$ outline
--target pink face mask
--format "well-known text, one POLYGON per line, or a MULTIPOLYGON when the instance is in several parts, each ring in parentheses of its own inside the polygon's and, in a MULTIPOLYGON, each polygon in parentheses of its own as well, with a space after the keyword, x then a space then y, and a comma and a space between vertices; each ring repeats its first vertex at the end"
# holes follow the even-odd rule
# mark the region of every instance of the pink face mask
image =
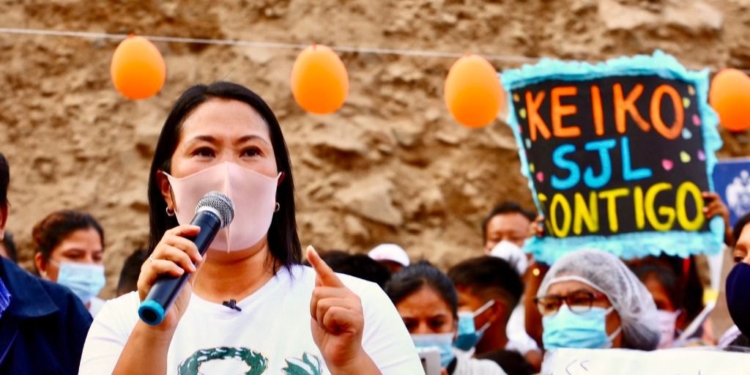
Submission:
POLYGON ((234 219, 228 227, 218 233, 210 248, 212 250, 238 251, 246 249, 258 243, 267 233, 273 218, 276 201, 276 191, 278 178, 270 178, 254 171, 230 162, 225 162, 182 178, 176 178, 164 172, 168 179, 175 199, 175 213, 179 224, 184 225, 190 223, 195 214, 195 209, 199 200, 210 191, 219 191, 226 195, 233 201, 235 208, 235 214, 234 219))

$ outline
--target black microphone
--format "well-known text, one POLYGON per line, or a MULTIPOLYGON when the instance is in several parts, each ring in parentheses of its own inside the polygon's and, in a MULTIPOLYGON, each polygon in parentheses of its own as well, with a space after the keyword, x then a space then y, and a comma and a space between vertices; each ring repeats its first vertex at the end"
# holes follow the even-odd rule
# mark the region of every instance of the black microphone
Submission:
POLYGON ((236 300, 232 299, 228 300, 230 301, 224 301, 223 300, 222 305, 234 310, 235 310, 241 313, 242 309, 236 305, 236 300))
MULTIPOLYGON (((234 217, 234 205, 230 198, 220 192, 212 191, 207 194, 198 202, 195 216, 190 224, 201 227, 200 232, 193 238, 187 238, 194 242, 201 255, 205 254, 218 232, 229 225, 234 217)), ((143 302, 138 309, 138 313, 141 320, 150 325, 159 325, 191 274, 186 272, 178 277, 165 274, 159 276, 143 302)))

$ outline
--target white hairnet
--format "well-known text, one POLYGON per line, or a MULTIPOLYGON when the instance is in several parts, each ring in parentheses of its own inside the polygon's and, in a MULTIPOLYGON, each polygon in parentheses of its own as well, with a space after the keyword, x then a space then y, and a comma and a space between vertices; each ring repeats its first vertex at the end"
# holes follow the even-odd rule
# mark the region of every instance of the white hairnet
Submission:
POLYGON ((607 296, 621 320, 623 336, 623 346, 630 349, 655 350, 660 340, 660 332, 658 324, 657 310, 652 296, 648 290, 620 259, 613 255, 604 251, 587 249, 569 253, 558 260, 550 269, 544 278, 536 296, 545 296, 551 284, 562 281, 573 280, 582 282, 598 290, 607 296))

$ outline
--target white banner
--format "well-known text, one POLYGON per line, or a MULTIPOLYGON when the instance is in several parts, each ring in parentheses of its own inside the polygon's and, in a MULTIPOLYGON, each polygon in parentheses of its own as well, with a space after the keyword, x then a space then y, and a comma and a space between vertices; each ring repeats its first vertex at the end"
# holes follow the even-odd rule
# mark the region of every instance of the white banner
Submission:
POLYGON ((561 349, 545 357, 544 374, 561 375, 750 375, 750 353, 723 352, 713 349, 690 348, 688 349, 671 349, 648 352, 630 350, 582 349, 561 349))

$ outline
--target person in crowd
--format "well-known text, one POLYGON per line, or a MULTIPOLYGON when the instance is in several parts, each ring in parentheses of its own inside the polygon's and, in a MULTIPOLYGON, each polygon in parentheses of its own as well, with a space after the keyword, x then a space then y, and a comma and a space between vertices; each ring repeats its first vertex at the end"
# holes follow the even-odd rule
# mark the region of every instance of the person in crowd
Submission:
POLYGON ((681 344, 676 345, 675 340, 678 336, 678 327, 684 327, 686 318, 682 304, 683 299, 680 278, 673 269, 662 264, 654 259, 654 260, 642 262, 636 266, 630 268, 633 272, 646 287, 651 294, 657 309, 658 318, 661 334, 658 348, 661 349, 678 346, 681 344))
MULTIPOLYGON (((471 352, 480 357, 487 355, 497 358, 500 356, 491 356, 494 351, 515 351, 520 353, 536 368, 540 367, 542 358, 541 353, 533 342, 521 341, 511 341, 507 333, 507 324, 523 293, 523 283, 515 269, 505 260, 493 257, 476 257, 464 261, 449 269, 448 274, 455 286, 459 297, 459 323, 456 347, 462 350, 471 352)), ((504 367, 504 363, 499 364, 504 367)))
MULTIPOLYGON (((332 249, 330 250, 323 250, 318 252, 320 258, 324 261, 330 266, 335 263, 344 261, 344 260, 350 258, 351 254, 345 251, 336 249, 332 249)), ((310 262, 306 260, 302 263, 306 266, 311 267, 310 262)))
POLYGON ((546 351, 561 348, 622 348, 642 350, 653 350, 657 348, 661 337, 657 310, 653 298, 647 289, 619 258, 609 253, 598 250, 579 250, 562 256, 549 270, 542 281, 536 300, 539 312, 543 318, 543 344, 546 351))
MULTIPOLYGON (((73 375, 78 373, 83 345, 91 323, 91 316, 78 298, 68 289, 59 285, 36 277, 30 274, 5 257, 0 257, 0 374, 54 374, 73 375)), ((7 194, 10 177, 8 164, 4 155, 0 154, 0 235, 4 231, 8 216, 8 205, 7 194)))
POLYGON ((121 270, 116 293, 118 297, 137 290, 137 281, 140 275, 141 267, 148 257, 148 251, 145 249, 138 249, 129 256, 127 257, 121 270))
POLYGON ((459 298, 451 280, 437 268, 426 262, 419 262, 393 275, 386 287, 386 292, 398 311, 417 348, 424 350, 436 348, 440 351, 441 365, 446 375, 488 374, 502 374, 506 373, 495 363, 488 360, 479 360, 471 358, 470 354, 453 349, 453 344, 459 328, 458 303, 459 298))
MULTIPOLYGON (((676 270, 681 282, 683 301, 680 302, 684 309, 678 319, 681 325, 677 329, 682 329, 700 314, 704 307, 703 302, 703 286, 698 275, 697 263, 693 257, 684 259, 662 255, 658 257, 660 262, 676 270)), ((525 309, 525 329, 529 336, 535 340, 538 345, 542 346, 542 317, 535 305, 535 297, 543 280, 550 268, 549 265, 532 259, 528 267, 524 299, 525 309)), ((724 219, 725 227, 725 243, 730 247, 732 243, 732 229, 729 223, 729 211, 716 193, 710 192, 702 192, 705 204, 703 211, 708 220, 719 215, 724 219)), ((544 227, 540 217, 532 225, 531 235, 544 236, 544 227)), ((705 341, 712 341, 707 328, 703 327, 696 331, 693 337, 698 337, 705 341)), ((636 266, 641 260, 627 262, 632 266, 636 266)))
POLYGON ((387 266, 374 260, 367 255, 361 254, 349 254, 345 252, 337 252, 334 253, 321 254, 321 257, 331 268, 335 272, 352 276, 357 278, 375 283, 383 289, 391 276, 391 272, 387 266))
MULTIPOLYGON (((533 281, 534 274, 527 274, 530 265, 533 261, 532 257, 524 252, 522 248, 527 238, 537 232, 537 225, 540 221, 533 212, 526 210, 516 202, 508 201, 498 205, 487 215, 482 224, 482 229, 484 245, 484 250, 486 254, 504 259, 513 265, 526 284, 533 281)), ((529 353, 535 365, 541 364, 541 356, 537 355, 540 351, 537 343, 527 332, 525 321, 526 311, 526 303, 519 303, 512 313, 507 325, 507 335, 520 352, 529 353)), ((532 303, 532 310, 536 310, 532 303)))
POLYGON ((333 272, 310 246, 306 255, 313 269, 301 265, 302 257, 295 217, 294 184, 290 158, 281 128, 272 110, 260 96, 243 86, 225 81, 194 86, 185 91, 173 106, 162 129, 152 161, 148 185, 150 224, 149 256, 142 266, 137 292, 109 301, 94 321, 84 347, 81 374, 136 374, 148 369, 149 374, 239 373, 251 368, 253 373, 338 374, 415 374, 423 370, 416 350, 394 307, 380 288, 373 284, 333 272), (234 203, 234 220, 220 231, 203 256, 187 237, 196 236, 201 228, 190 225, 198 200, 211 191, 224 192, 234 203), (161 275, 179 276, 188 273, 191 277, 159 324, 150 325, 139 319, 137 309, 161 275))
POLYGON ((529 267, 525 281, 525 286, 523 298, 523 306, 524 316, 523 316, 525 332, 536 343, 539 348, 543 348, 542 337, 542 318, 535 302, 536 296, 542 281, 549 269, 549 265, 533 260, 529 267))
POLYGON ((386 266, 393 273, 399 272, 402 268, 410 265, 410 260, 408 255, 404 249, 395 244, 381 244, 372 249, 368 254, 369 257, 386 266))
POLYGON ((535 213, 525 210, 521 205, 516 202, 509 201, 500 204, 491 210, 482 223, 482 230, 484 242, 484 250, 485 254, 489 254, 500 242, 505 241, 515 244, 517 247, 522 248, 537 218, 535 213))
POLYGON ((89 310, 92 316, 96 316, 104 304, 104 300, 97 297, 99 293, 106 283, 105 272, 103 264, 104 240, 104 233, 102 227, 92 216, 85 212, 69 210, 62 210, 50 214, 34 226, 32 232, 32 244, 35 252, 34 261, 37 270, 41 277, 70 288, 81 300, 89 310))
MULTIPOLYGON (((714 338, 709 319, 705 321, 695 331, 676 341, 674 340, 698 318, 705 307, 704 300, 704 286, 699 274, 697 256, 692 256, 685 258, 663 254, 628 261, 626 262, 652 294, 659 310, 660 323, 662 324, 662 339, 659 348, 668 347, 697 346, 713 345, 718 341, 714 338), (669 328, 670 322, 675 325, 675 329, 670 332, 669 328), (667 338, 671 335, 678 335, 673 338, 667 338)), ((725 236, 724 241, 727 246, 731 246, 735 241, 729 219, 729 210, 716 193, 704 192, 703 197, 705 202, 704 213, 709 220, 715 217, 721 217, 725 226, 725 236)))
POLYGON ((729 329, 719 341, 721 347, 750 347, 750 287, 750 233, 750 214, 746 214, 737 221, 733 229, 733 242, 732 257, 735 263, 726 280, 726 298, 728 310, 735 325, 729 329))
POLYGON ((517 272, 522 278, 525 275, 529 265, 529 256, 518 246, 514 243, 507 241, 500 241, 487 255, 503 259, 512 265, 517 272))
POLYGON ((12 233, 8 231, 5 231, 2 237, 2 242, 0 242, 0 256, 11 260, 15 263, 19 262, 18 261, 17 256, 17 248, 15 243, 13 237, 12 233))
MULTIPOLYGON (((514 349, 528 356, 533 365, 537 367, 541 365, 541 352, 535 340, 530 337, 525 328, 525 303, 518 303, 516 307, 514 308, 506 328, 508 339, 514 349)), ((510 263, 519 274, 523 276, 524 282, 534 275, 525 274, 528 268, 528 261, 527 254, 520 248, 513 243, 505 241, 501 241, 493 249, 490 253, 490 256, 498 257, 505 260, 510 263)))
POLYGON ((707 220, 710 220, 715 217, 721 217, 723 220, 725 230, 724 231, 724 241, 727 246, 733 246, 734 242, 733 227, 732 229, 730 218, 730 211, 719 195, 714 192, 707 191, 702 193, 702 196, 704 200, 704 205, 703 212, 707 220))

